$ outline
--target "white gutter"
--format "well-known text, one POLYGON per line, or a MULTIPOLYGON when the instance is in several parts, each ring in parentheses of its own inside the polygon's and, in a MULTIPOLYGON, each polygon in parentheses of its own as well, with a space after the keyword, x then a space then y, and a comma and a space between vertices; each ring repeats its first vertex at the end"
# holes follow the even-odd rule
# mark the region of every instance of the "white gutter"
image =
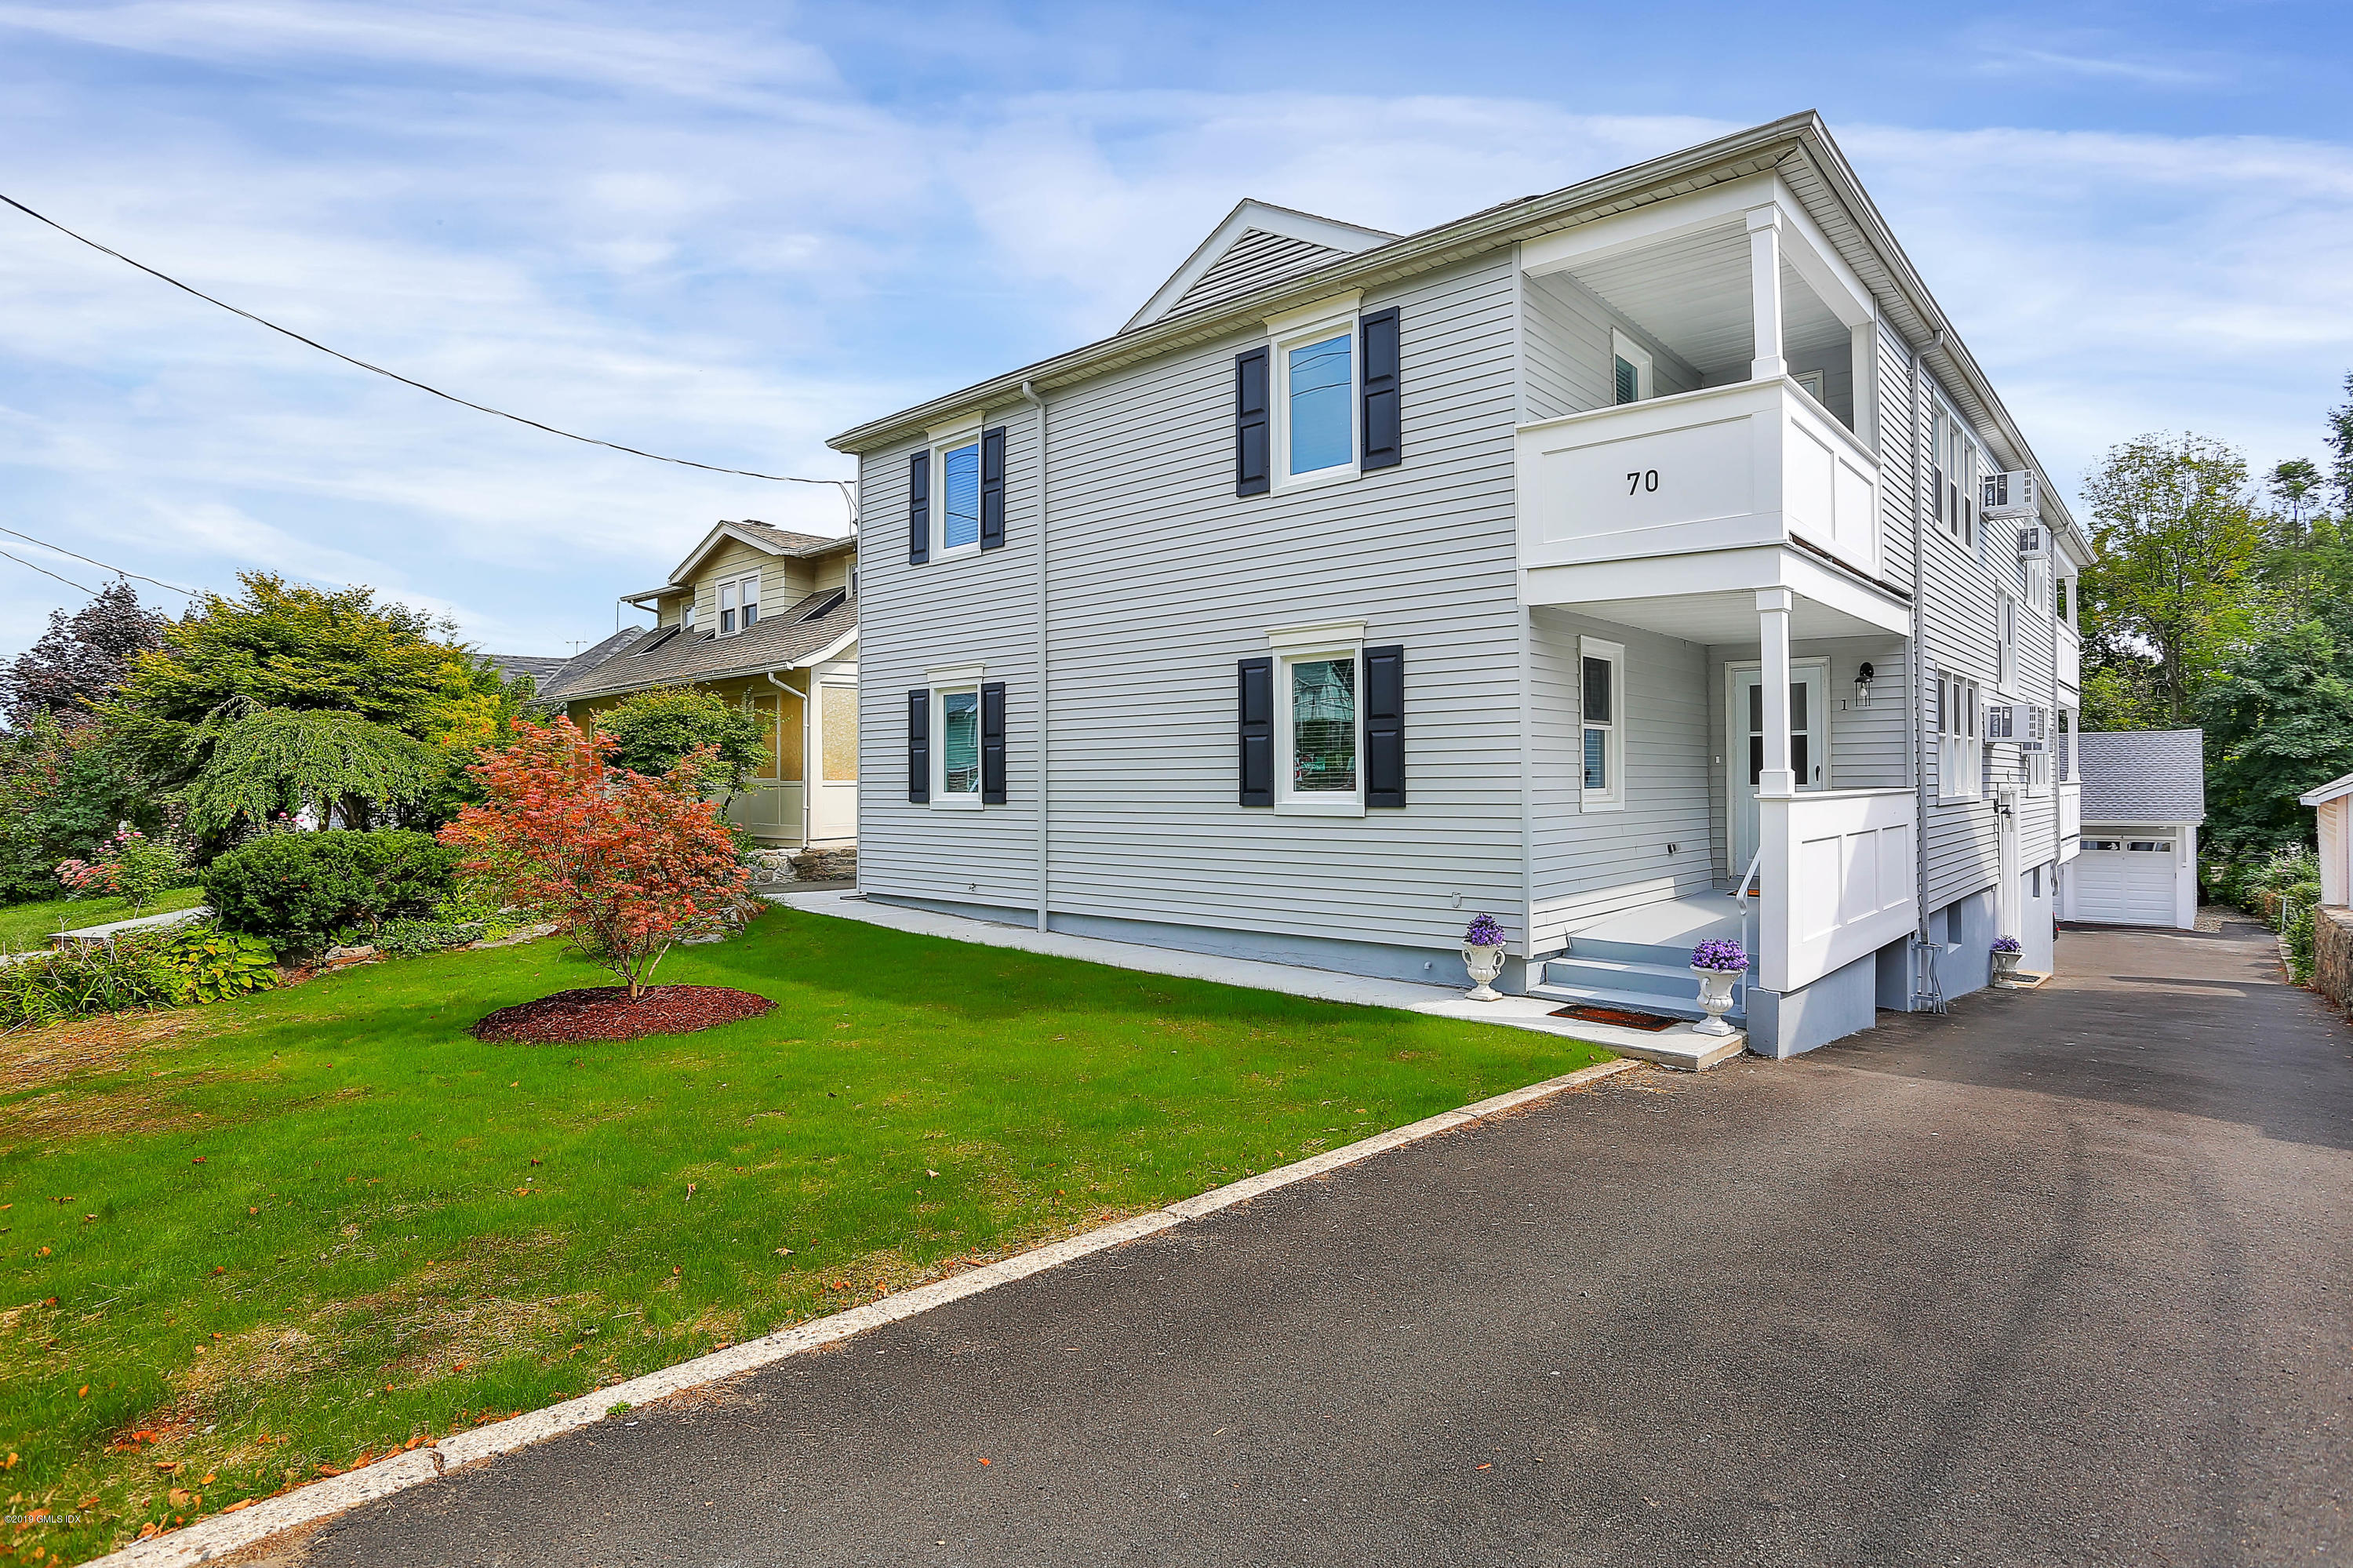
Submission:
POLYGON ((1035 878, 1037 890, 1036 928, 1042 933, 1050 929, 1048 726, 1049 610, 1048 606, 1048 447, 1049 427, 1047 404, 1026 378, 1018 387, 1021 397, 1036 409, 1037 427, 1038 514, 1036 614, 1034 633, 1037 694, 1037 834, 1035 878))

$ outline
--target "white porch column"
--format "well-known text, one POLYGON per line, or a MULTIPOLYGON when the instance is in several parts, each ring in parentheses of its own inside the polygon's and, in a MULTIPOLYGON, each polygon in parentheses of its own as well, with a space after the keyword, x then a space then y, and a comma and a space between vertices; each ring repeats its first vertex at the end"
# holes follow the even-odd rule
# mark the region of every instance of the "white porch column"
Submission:
POLYGON ((1783 220, 1778 207, 1769 205, 1748 210, 1746 216, 1751 248, 1753 316, 1755 336, 1751 379, 1777 378, 1786 373, 1787 364, 1783 352, 1782 302, 1779 265, 1779 233, 1783 220))
POLYGON ((1797 780, 1791 761, 1789 692, 1789 618, 1792 598, 1791 589, 1777 588, 1755 590, 1761 641, 1760 671, 1763 729, 1763 761, 1757 788, 1759 798, 1786 798, 1796 794, 1797 780))
POLYGON ((1859 440, 1876 456, 1880 456, 1877 441, 1877 323, 1868 322, 1851 327, 1851 356, 1853 382, 1852 429, 1859 440))

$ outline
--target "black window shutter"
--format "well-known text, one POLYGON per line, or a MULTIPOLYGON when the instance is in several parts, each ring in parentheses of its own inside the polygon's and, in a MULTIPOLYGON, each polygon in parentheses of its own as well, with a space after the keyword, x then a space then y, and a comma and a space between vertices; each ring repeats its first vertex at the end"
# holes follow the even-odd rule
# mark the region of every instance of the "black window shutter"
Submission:
POLYGON ((930 474, 929 452, 928 449, 915 453, 911 458, 909 489, 910 562, 917 566, 927 562, 930 534, 929 502, 930 474))
POLYGON ((1237 355, 1235 362, 1235 494, 1241 497, 1266 493, 1270 487, 1269 350, 1262 347, 1237 355))
POLYGON ((1365 649, 1365 730, 1366 807, 1401 809, 1406 805, 1403 702, 1403 649, 1400 644, 1365 649))
POLYGON ((1363 470, 1397 466, 1402 461, 1399 390, 1399 312, 1392 308, 1363 317, 1360 325, 1363 364, 1362 405, 1364 440, 1363 470))
POLYGON ((908 692, 908 798, 911 802, 921 803, 929 802, 930 747, 928 734, 929 690, 921 689, 908 692))
POLYGON ((980 442, 979 547, 985 550, 1003 547, 1005 539, 1006 431, 1002 426, 985 430, 980 442))
POLYGON ((983 804, 1001 804, 1007 801, 1007 766, 1006 683, 991 682, 981 685, 981 785, 983 804))
POLYGON ((1272 658, 1262 657, 1238 661, 1238 688, 1240 804, 1244 807, 1271 807, 1273 785, 1272 658))

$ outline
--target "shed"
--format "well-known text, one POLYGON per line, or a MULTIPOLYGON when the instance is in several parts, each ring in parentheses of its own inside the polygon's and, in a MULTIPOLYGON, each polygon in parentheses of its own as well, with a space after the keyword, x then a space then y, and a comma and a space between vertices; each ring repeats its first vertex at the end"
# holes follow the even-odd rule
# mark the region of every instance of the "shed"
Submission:
POLYGON ((2078 736, 2082 852, 2069 865, 2062 885, 2061 917, 2093 924, 2194 928, 2197 910, 2197 832, 2205 817, 2202 730, 2086 732, 2078 736))
POLYGON ((2323 905, 2344 906, 2349 903, 2348 890, 2353 888, 2353 774, 2346 774, 2299 797, 2300 803, 2316 809, 2323 905))

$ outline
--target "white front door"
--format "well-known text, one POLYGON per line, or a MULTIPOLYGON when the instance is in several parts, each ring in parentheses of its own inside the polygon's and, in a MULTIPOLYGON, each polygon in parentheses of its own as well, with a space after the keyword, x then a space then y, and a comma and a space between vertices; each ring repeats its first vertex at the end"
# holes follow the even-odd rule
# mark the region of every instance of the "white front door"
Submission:
MULTIPOLYGON (((1758 824, 1757 785, 1764 762, 1763 694, 1760 667, 1754 663, 1728 666, 1726 779, 1732 876, 1738 879, 1757 853, 1758 824)), ((1790 676, 1790 765, 1801 791, 1826 788, 1828 758, 1827 660, 1792 660, 1790 676)))
POLYGON ((854 673, 817 677, 810 690, 817 700, 806 769, 810 792, 808 838, 814 843, 853 839, 857 832, 857 685, 854 673))

